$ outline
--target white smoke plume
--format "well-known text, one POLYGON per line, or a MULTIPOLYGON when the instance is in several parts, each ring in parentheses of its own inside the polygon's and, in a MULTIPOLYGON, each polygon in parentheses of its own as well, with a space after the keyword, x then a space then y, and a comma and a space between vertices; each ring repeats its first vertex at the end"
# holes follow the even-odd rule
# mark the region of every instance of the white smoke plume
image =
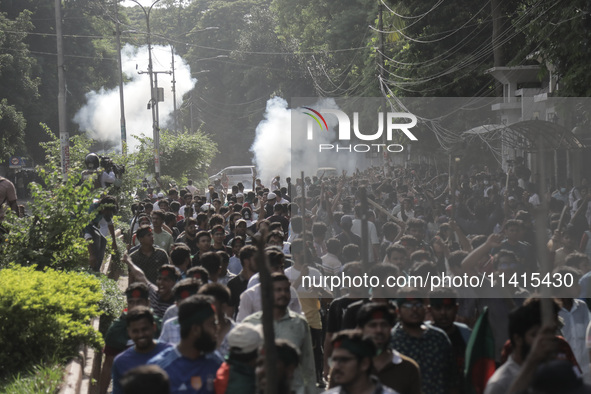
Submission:
POLYGON ((266 110, 263 120, 257 125, 255 139, 250 149, 253 153, 258 176, 264 185, 270 184, 273 177, 279 174, 283 180, 291 174, 291 112, 286 101, 279 97, 275 97, 267 101, 266 110))
MULTIPOLYGON (((326 116, 329 131, 320 131, 318 127, 314 124, 314 140, 307 141, 307 123, 310 118, 304 114, 302 108, 289 109, 286 101, 278 96, 268 100, 264 120, 257 125, 255 140, 250 150, 254 155, 254 160, 259 177, 265 185, 270 184, 271 179, 277 175, 281 176, 283 185, 286 177, 299 178, 303 170, 305 176, 315 175, 319 167, 333 167, 337 169, 339 174, 344 170, 351 175, 357 168, 364 169, 370 164, 363 154, 359 153, 328 151, 318 152, 318 144, 325 143, 333 143, 336 138, 337 119, 333 116, 326 116)), ((338 109, 337 105, 333 99, 321 99, 309 104, 313 107, 328 109, 338 109)))
MULTIPOLYGON (((124 76, 124 96, 127 142, 131 151, 139 143, 131 136, 143 134, 152 138, 152 112, 146 108, 150 98, 149 74, 138 74, 138 71, 148 71, 148 56, 147 45, 139 48, 127 44, 122 49, 122 69, 124 76)), ((120 110, 119 87, 112 89, 103 89, 86 93, 87 104, 80 109, 73 119, 79 126, 81 131, 85 131, 90 138, 100 141, 120 141, 121 130, 120 125, 120 110)), ((173 128, 173 100, 171 87, 172 75, 158 73, 158 87, 164 88, 164 102, 158 102, 160 129, 173 128)), ((181 107, 183 95, 193 88, 197 80, 191 77, 190 67, 183 61, 181 57, 175 54, 175 70, 177 109, 181 107)), ((171 71, 171 48, 163 46, 152 46, 153 71, 171 71)))

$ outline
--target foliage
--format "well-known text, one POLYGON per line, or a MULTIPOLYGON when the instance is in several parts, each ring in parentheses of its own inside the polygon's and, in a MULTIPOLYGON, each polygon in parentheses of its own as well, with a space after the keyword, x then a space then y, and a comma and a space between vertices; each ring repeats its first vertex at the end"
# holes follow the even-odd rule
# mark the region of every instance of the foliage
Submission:
POLYGON ((4 162, 9 156, 13 155, 24 146, 24 131, 26 123, 22 114, 23 113, 18 112, 14 106, 9 105, 7 99, 2 99, 0 102, 0 129, 2 132, 0 135, 0 163, 4 162))
POLYGON ((80 186, 76 186, 78 181, 75 177, 69 177, 66 182, 62 183, 61 172, 56 166, 49 170, 39 168, 38 173, 45 183, 45 188, 36 182, 30 185, 33 203, 28 205, 32 215, 24 218, 17 218, 11 213, 4 224, 10 230, 0 248, 0 267, 4 267, 11 263, 26 265, 36 264, 39 268, 50 267, 70 269, 88 266, 88 254, 87 243, 81 236, 83 228, 91 221, 93 214, 88 212, 94 194, 91 189, 90 180, 80 186))
POLYGON ((125 308, 126 304, 125 298, 118 286, 118 282, 103 275, 98 275, 97 278, 99 279, 103 297, 97 305, 102 313, 101 318, 101 326, 108 327, 111 322, 120 315, 121 311, 125 308))
POLYGON ((0 391, 7 394, 19 394, 42 393, 57 393, 63 382, 63 378, 64 370, 63 366, 57 363, 48 363, 47 365, 43 364, 39 364, 32 367, 29 372, 23 374, 19 373, 8 378, 4 384, 0 384, 0 391))
POLYGON ((57 271, 50 269, 40 271, 32 267, 11 266, 0 270, 0 346, 2 350, 0 357, 1 373, 8 374, 18 371, 52 358, 59 359, 73 355, 81 343, 88 344, 97 347, 102 344, 102 337, 89 325, 90 319, 99 315, 98 304, 102 298, 100 281, 91 275, 82 273, 57 271))
MULTIPOLYGON (((161 173, 179 179, 190 174, 197 180, 206 178, 206 172, 212 159, 217 152, 217 146, 209 137, 200 132, 192 133, 186 130, 182 132, 174 133, 168 130, 162 130, 160 133, 160 161, 161 173)), ((152 172, 154 171, 153 145, 153 140, 147 136, 137 137, 141 144, 136 157, 136 163, 152 172)))
POLYGON ((0 163, 4 162, 9 156, 24 151, 24 136, 26 121, 21 111, 23 106, 27 101, 27 96, 36 97, 39 79, 32 76, 32 71, 35 61, 31 56, 25 41, 28 31, 32 30, 31 17, 31 12, 25 10, 13 20, 8 19, 5 14, 0 13, 0 47, 4 49, 0 55, 0 89, 3 93, 3 97, 0 103, 0 145, 0 163))
MULTIPOLYGON (((65 58, 64 68, 67 86, 67 121, 66 128, 73 136, 77 128, 72 120, 73 116, 85 103, 88 91, 104 88, 114 88, 117 84, 117 74, 113 16, 114 11, 113 2, 89 0, 62 1, 63 43, 65 58)), ((29 51, 20 53, 27 56, 34 62, 31 71, 31 77, 40 80, 37 96, 20 88, 21 78, 11 78, 6 80, 6 86, 2 86, 0 90, 20 98, 22 105, 12 102, 23 114, 27 123, 25 132, 28 152, 36 162, 42 162, 44 152, 38 142, 47 141, 47 136, 39 125, 46 122, 53 130, 58 130, 57 91, 56 36, 54 2, 41 2, 34 0, 20 0, 16 1, 1 2, 0 7, 7 17, 14 20, 24 11, 31 13, 31 33, 23 38, 29 51)), ((1 28, 0 31, 12 30, 1 28)))
POLYGON ((591 62, 591 47, 589 43, 591 39, 591 4, 585 0, 575 0, 563 5, 553 1, 543 0, 522 0, 520 4, 519 17, 515 23, 525 26, 526 40, 528 45, 524 47, 529 51, 524 55, 534 54, 543 61, 542 65, 547 68, 553 68, 553 73, 559 77, 560 91, 561 96, 568 96, 583 97, 591 95, 591 76, 588 71, 587 65, 591 62))
MULTIPOLYGON (((108 154, 115 164, 125 167, 125 173, 120 177, 121 183, 119 187, 112 187, 107 190, 107 193, 116 197, 119 205, 119 214, 124 222, 131 220, 131 206, 135 192, 140 185, 144 174, 147 168, 135 162, 136 157, 132 155, 108 154)), ((92 141, 84 135, 78 135, 70 138, 70 176, 79 180, 81 172, 84 167, 84 160, 87 154, 91 152, 92 141)), ((41 144, 46 153, 46 172, 55 167, 60 168, 60 143, 58 138, 46 127, 44 127, 51 140, 41 144)))
POLYGON ((3 93, 3 97, 8 99, 9 103, 22 107, 27 101, 27 96, 35 97, 38 93, 37 89, 40 82, 39 78, 35 78, 32 74, 33 68, 36 64, 35 60, 31 55, 28 47, 25 41, 28 32, 32 30, 33 26, 31 22, 31 12, 27 10, 22 12, 13 20, 8 19, 5 14, 0 13, 0 47, 4 48, 0 56, 0 89, 3 93))

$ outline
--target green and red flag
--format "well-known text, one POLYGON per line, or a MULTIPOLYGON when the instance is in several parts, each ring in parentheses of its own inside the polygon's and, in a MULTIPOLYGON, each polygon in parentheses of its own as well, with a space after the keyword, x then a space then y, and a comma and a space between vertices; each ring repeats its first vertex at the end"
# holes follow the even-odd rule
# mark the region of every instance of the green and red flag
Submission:
POLYGON ((488 380, 492 376, 496 369, 495 360, 495 352, 494 339, 488 319, 488 308, 485 307, 474 327, 466 348, 464 375, 468 394, 483 394, 488 380))

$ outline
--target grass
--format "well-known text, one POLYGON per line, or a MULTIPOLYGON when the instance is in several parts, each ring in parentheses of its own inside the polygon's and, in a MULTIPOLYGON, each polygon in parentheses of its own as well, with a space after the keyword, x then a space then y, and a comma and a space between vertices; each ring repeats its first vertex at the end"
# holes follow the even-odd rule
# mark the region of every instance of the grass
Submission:
POLYGON ((28 372, 21 374, 17 374, 0 383, 0 392, 7 394, 53 394, 58 392, 62 383, 64 370, 63 366, 55 363, 47 365, 39 365, 34 367, 28 372))

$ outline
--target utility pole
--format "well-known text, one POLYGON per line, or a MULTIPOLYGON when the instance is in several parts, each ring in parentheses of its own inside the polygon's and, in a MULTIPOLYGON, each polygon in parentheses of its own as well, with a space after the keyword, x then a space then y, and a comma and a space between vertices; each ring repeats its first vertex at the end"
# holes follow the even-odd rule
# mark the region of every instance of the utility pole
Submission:
POLYGON ((120 119, 121 141, 121 150, 123 155, 126 155, 127 151, 126 132, 126 125, 124 105, 123 78, 122 66, 120 33, 120 24, 118 10, 118 1, 120 0, 115 0, 116 33, 117 37, 117 48, 119 71, 119 85, 120 107, 120 119))
POLYGON ((66 111, 66 104, 64 68, 63 41, 61 6, 61 0, 55 0, 56 37, 57 39, 57 59, 58 81, 58 114, 60 141, 60 153, 62 173, 64 181, 67 180, 70 159, 69 154, 69 133, 67 132, 66 111))
POLYGON ((178 119, 177 110, 176 93, 175 86, 176 82, 175 77, 175 65, 174 52, 174 48, 173 44, 170 44, 171 48, 171 52, 172 62, 171 66, 172 70, 172 85, 173 107, 173 112, 174 128, 175 132, 178 131, 178 119))
MULTIPOLYGON (((382 98, 381 103, 383 122, 383 127, 386 128, 387 120, 387 109, 386 90, 384 84, 385 56, 384 55, 385 51, 383 33, 384 29, 383 22, 383 6, 380 0, 378 0, 378 22, 379 54, 378 58, 379 64, 379 76, 380 90, 382 93, 382 98)), ((384 167, 386 166, 388 154, 386 149, 384 149, 383 156, 384 167)), ((387 145, 387 132, 382 134, 383 143, 387 145)))
POLYGON ((157 4, 160 0, 155 0, 147 10, 136 0, 131 0, 134 2, 141 8, 145 15, 147 27, 147 38, 149 62, 148 65, 148 72, 150 80, 150 91, 151 95, 150 102, 150 107, 152 111, 152 117, 154 148, 155 170, 155 176, 158 180, 160 176, 159 144, 159 127, 157 113, 158 100, 155 96, 157 93, 154 88, 153 65, 151 51, 151 37, 149 19, 150 13, 155 4, 157 4))

